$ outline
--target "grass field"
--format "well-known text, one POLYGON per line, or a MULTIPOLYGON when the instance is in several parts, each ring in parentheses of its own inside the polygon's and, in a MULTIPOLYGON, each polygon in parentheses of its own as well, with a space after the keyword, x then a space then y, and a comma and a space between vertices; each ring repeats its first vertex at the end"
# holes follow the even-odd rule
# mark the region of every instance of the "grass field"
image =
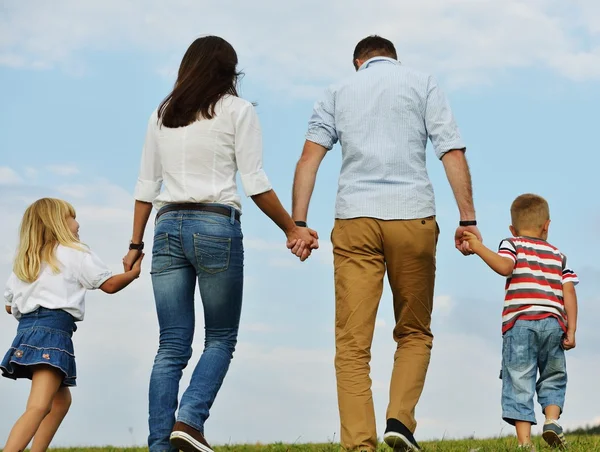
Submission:
MULTIPOLYGON (((462 440, 449 440, 430 442, 425 442, 421 444, 424 452, 491 452, 518 451, 516 444, 516 438, 508 438, 481 440, 474 439, 462 440)), ((227 445, 214 447, 215 452, 335 452, 341 451, 337 444, 280 444, 258 445, 227 445)), ((600 452, 600 436, 581 435, 583 436, 568 436, 569 446, 569 452, 600 452)), ((102 448, 84 448, 50 449, 54 452, 145 452, 148 448, 126 448, 104 447, 102 448)), ((534 441, 537 451, 552 451, 541 438, 535 437, 534 441)), ((388 446, 381 445, 377 452, 392 452, 388 446)))

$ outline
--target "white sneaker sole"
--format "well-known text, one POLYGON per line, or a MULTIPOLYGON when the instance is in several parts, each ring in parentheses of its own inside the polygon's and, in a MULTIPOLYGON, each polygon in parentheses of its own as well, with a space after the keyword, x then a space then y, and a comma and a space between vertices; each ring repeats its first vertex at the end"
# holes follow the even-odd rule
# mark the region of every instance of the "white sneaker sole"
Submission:
POLYGON ((177 431, 170 434, 170 444, 175 447, 184 452, 214 452, 212 449, 204 445, 196 440, 191 436, 184 432, 177 431))
POLYGON ((384 442, 389 446, 393 448, 394 452, 417 451, 421 450, 415 446, 403 435, 399 433, 395 432, 389 432, 384 435, 384 442))

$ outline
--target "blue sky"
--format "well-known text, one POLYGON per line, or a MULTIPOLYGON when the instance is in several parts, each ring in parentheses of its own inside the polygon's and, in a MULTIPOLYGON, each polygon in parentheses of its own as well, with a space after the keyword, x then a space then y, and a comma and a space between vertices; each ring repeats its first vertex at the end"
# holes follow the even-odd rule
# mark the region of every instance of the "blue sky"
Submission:
MULTIPOLYGON (((299 156, 313 102, 327 85, 352 73, 351 56, 356 41, 374 32, 394 40, 401 62, 435 74, 447 92, 467 146, 473 176, 477 214, 485 242, 493 248, 508 234, 510 202, 522 192, 537 192, 548 199, 551 209, 550 241, 566 253, 582 281, 578 288, 581 314, 577 349, 569 353, 570 383, 563 421, 569 427, 600 421, 600 403, 595 376, 600 371, 596 322, 600 313, 600 267, 596 259, 600 221, 597 168, 600 163, 595 137, 600 88, 600 10, 593 0, 578 0, 568 10, 562 1, 425 1, 413 4, 385 1, 366 11, 359 2, 277 2, 266 0, 251 3, 175 1, 168 7, 159 2, 61 1, 49 7, 43 2, 4 2, 0 8, 0 183, 1 226, 0 271, 7 279, 21 214, 28 203, 41 196, 58 196, 70 200, 78 210, 82 237, 117 271, 130 236, 132 197, 148 117, 172 85, 179 60, 195 36, 212 33, 228 39, 237 50, 246 75, 240 87, 244 98, 256 102, 264 134, 264 166, 275 189, 288 209, 294 166, 299 156)), ((296 262, 284 247, 285 236, 248 200, 243 201, 246 256, 246 280, 242 330, 232 367, 205 429, 210 442, 325 441, 339 437, 333 366, 333 267, 329 241, 341 154, 336 146, 320 168, 309 216, 310 225, 319 231, 323 246, 304 264, 296 262)), ((504 282, 475 257, 465 258, 454 249, 452 239, 458 213, 442 167, 430 149, 428 166, 436 193, 440 228, 434 331, 436 337, 428 381, 417 413, 419 438, 499 435, 510 431, 500 418, 500 315, 504 282)), ((148 274, 122 293, 114 296, 90 292, 86 318, 75 336, 79 378, 72 409, 56 439, 56 445, 145 443, 147 382, 157 343, 157 328, 148 274)), ((380 309, 373 349, 372 367, 378 424, 383 429, 388 383, 393 353, 391 296, 386 286, 380 309)), ((5 437, 26 401, 29 384, 1 379, 2 404, 14 408, 0 412, 0 437, 5 437)), ((13 318, 0 316, 0 345, 9 346, 16 325, 13 318)), ((202 332, 200 315, 193 363, 202 348, 202 332)))

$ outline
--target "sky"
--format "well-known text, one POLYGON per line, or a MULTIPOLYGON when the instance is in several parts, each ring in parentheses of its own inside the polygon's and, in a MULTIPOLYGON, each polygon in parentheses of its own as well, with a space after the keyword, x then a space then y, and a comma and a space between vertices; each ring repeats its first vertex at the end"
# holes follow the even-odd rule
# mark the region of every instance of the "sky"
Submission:
MULTIPOLYGON (((423 0, 419 2, 336 0, 327 2, 258 0, 251 2, 173 0, 169 3, 152 0, 28 1, 0 0, 0 236, 0 278, 9 278, 20 218, 28 204, 42 196, 62 197, 76 207, 81 237, 116 272, 130 240, 134 189, 148 117, 172 87, 181 56, 196 37, 213 33, 227 39, 237 51, 245 76, 241 83, 241 96, 256 103, 264 135, 264 167, 283 204, 290 209, 293 172, 302 147, 313 103, 330 83, 353 73, 352 52, 359 39, 377 33, 394 41, 401 63, 434 74, 446 91, 468 149, 478 219, 485 243, 493 249, 508 233, 510 203, 517 195, 531 191, 547 198, 552 213, 549 241, 560 248, 581 279, 578 289, 580 312, 576 349, 568 353, 569 386, 562 423, 568 428, 600 423, 600 392, 596 389, 600 365, 600 265, 594 256, 600 244, 600 206, 598 196, 597 106, 600 102, 600 4, 595 0, 423 0)), ((333 362, 334 290, 330 235, 341 156, 338 145, 326 157, 319 172, 308 220, 321 235, 321 248, 302 264, 285 249, 285 235, 248 199, 244 199, 242 221, 246 254, 244 303, 238 348, 204 431, 211 444, 339 441, 339 427, 333 362)), ((428 170, 435 189, 440 229, 433 329, 435 337, 429 374, 417 412, 417 440, 510 434, 511 428, 500 419, 501 313, 504 281, 475 256, 465 257, 454 249, 453 232, 460 218, 441 164, 429 148, 428 170)), ((149 375, 159 339, 147 257, 141 278, 117 295, 88 292, 86 316, 74 336, 78 373, 72 408, 56 436, 54 446, 145 444, 147 433, 147 395, 149 375)), ((394 348, 392 299, 387 282, 378 315, 371 364, 378 431, 382 437, 394 348)), ((30 383, 0 378, 0 441, 4 441, 25 405, 30 383)), ((204 343, 199 296, 194 354, 182 382, 186 384, 204 343)), ((17 321, 4 314, 0 319, 0 349, 10 347, 17 321)), ((144 240, 151 243, 151 225, 144 240)))

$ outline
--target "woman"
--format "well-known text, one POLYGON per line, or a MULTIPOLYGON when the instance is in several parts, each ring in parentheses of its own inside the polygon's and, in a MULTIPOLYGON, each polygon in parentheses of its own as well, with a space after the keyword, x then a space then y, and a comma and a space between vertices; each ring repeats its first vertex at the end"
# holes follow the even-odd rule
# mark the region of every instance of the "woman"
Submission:
POLYGON ((262 168, 262 142, 259 122, 252 104, 239 98, 236 89, 238 77, 236 52, 229 43, 219 37, 209 36, 194 40, 183 57, 174 88, 150 118, 136 191, 132 242, 124 261, 126 268, 133 263, 143 248, 143 235, 153 204, 158 210, 155 226, 151 270, 153 288, 160 329, 160 341, 152 372, 149 391, 149 452, 175 450, 212 452, 204 436, 204 423, 228 369, 236 343, 242 302, 243 270, 243 248, 240 221, 240 198, 237 193, 236 174, 239 170, 244 191, 287 235, 287 245, 302 260, 318 245, 316 232, 296 225, 279 201, 262 168), (176 423, 175 417, 180 377, 191 356, 194 331, 194 295, 197 279, 203 304, 205 325, 205 348, 193 372, 190 384, 181 399, 176 423))

